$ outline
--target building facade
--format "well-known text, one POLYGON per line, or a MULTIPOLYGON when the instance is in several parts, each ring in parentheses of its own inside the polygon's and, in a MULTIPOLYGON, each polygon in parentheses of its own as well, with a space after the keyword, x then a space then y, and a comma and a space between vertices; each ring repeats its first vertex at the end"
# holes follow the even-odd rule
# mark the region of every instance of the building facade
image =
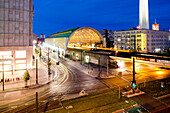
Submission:
POLYGON ((12 71, 16 70, 25 69, 31 68, 32 64, 32 45, 33 35, 32 31, 33 17, 33 0, 0 0, 0 70, 2 70, 2 62, 4 65, 4 70, 7 71, 12 71))
POLYGON ((128 50, 133 50, 141 52, 160 52, 164 50, 164 49, 168 49, 170 46, 169 44, 170 40, 170 33, 168 32, 161 31, 147 30, 131 30, 127 31, 117 31, 113 34, 115 35, 114 40, 115 49, 128 50))
POLYGON ((53 50, 58 51, 60 57, 64 56, 67 49, 70 48, 82 49, 83 48, 89 49, 92 48, 92 49, 96 47, 102 47, 103 45, 103 39, 101 34, 96 30, 92 28, 88 27, 80 27, 82 28, 77 27, 75 28, 69 29, 64 31, 58 32, 51 35, 46 38, 45 37, 45 42, 44 46, 45 46, 53 50))

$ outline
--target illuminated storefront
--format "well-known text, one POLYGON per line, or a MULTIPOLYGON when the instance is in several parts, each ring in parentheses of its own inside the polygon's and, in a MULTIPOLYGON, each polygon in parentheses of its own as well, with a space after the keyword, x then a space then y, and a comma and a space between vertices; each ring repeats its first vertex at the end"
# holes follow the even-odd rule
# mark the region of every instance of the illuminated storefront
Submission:
POLYGON ((30 65, 26 63, 31 60, 29 58, 28 60, 29 51, 27 50, 18 50, 14 51, 15 50, 11 51, 0 51, 0 71, 12 71, 25 69, 30 68, 31 64, 30 65))

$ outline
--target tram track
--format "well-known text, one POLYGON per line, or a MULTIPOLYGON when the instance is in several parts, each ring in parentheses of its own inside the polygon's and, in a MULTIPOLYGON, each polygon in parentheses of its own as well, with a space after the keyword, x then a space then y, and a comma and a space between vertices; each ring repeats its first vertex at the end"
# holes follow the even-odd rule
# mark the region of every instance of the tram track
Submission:
MULTIPOLYGON (((47 87, 46 85, 46 88, 38 92, 40 102, 41 101, 48 100, 50 98, 55 97, 57 96, 53 96, 55 91, 55 89, 56 89, 61 85, 67 81, 69 75, 68 74, 66 70, 68 68, 65 68, 61 65, 57 67, 58 69, 59 67, 59 69, 57 73, 59 72, 59 70, 63 72, 62 76, 61 74, 56 77, 50 84, 49 83, 47 87)), ((30 105, 34 103, 35 103, 35 94, 30 94, 32 95, 24 96, 24 97, 13 101, 3 105, 0 107, 0 111, 5 113, 9 112, 11 108, 15 108, 25 105, 30 105), (25 101, 20 101, 23 100, 25 101)), ((56 68, 54 65, 53 66, 53 68, 56 68)))

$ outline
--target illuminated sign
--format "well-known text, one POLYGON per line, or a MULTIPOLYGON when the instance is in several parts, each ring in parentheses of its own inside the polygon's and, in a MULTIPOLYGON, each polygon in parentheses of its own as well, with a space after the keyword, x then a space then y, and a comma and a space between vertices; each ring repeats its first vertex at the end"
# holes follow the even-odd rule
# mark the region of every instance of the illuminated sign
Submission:
POLYGON ((152 30, 159 30, 159 24, 152 24, 152 30))
POLYGON ((139 24, 136 28, 137 29, 139 30, 140 28, 139 24))

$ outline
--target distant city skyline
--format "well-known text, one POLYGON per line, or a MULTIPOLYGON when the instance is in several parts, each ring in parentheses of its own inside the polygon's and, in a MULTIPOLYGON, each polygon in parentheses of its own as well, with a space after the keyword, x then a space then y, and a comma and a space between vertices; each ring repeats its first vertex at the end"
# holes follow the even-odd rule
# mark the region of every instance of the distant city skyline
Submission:
MULTIPOLYGON (((111 30, 127 30, 131 27, 135 27, 139 25, 139 0, 123 0, 119 1, 113 0, 74 0, 73 1, 67 0, 62 0, 58 1, 54 0, 47 0, 49 1, 44 0, 38 1, 34 0, 34 7, 33 32, 38 35, 43 34, 47 36, 55 32, 56 32, 68 29, 75 27, 90 27, 94 28, 98 30, 106 29, 111 30)), ((149 22, 150 30, 155 21, 155 19, 157 19, 157 23, 160 24, 160 28, 161 32, 164 28, 167 32, 170 28, 170 4, 168 0, 149 0, 149 22)))

